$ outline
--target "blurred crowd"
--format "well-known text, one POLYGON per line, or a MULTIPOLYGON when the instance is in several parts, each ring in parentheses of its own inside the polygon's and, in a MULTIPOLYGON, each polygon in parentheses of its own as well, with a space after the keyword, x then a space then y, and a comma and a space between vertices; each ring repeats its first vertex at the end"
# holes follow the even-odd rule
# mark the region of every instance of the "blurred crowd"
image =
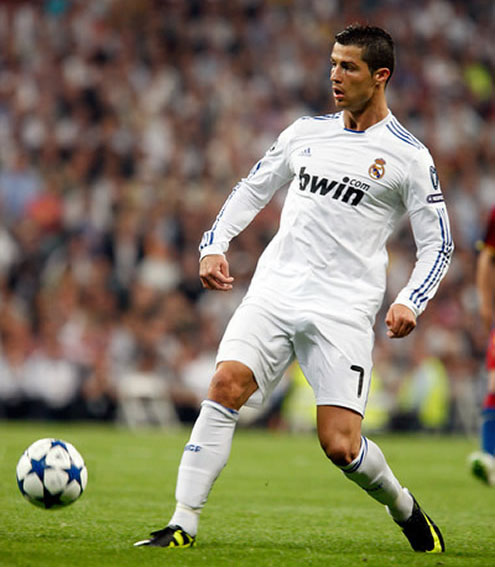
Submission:
MULTIPOLYGON (((480 329, 474 280, 476 249, 490 205, 495 202, 494 3, 488 0, 237 0, 14 0, 0 2, 0 418, 98 419, 164 423, 193 420, 213 370, 216 347, 226 323, 244 293, 259 255, 277 228, 283 190, 233 243, 228 256, 237 285, 229 295, 202 291, 197 275, 198 243, 235 183, 245 175, 283 129, 298 116, 330 113, 329 54, 334 35, 354 20, 383 26, 395 36, 398 55, 397 69, 388 88, 389 104, 399 120, 432 150, 449 208, 456 247, 452 268, 413 334, 400 342, 386 339, 382 311, 376 324, 375 385, 370 401, 371 426, 386 428, 423 427, 469 431, 477 427, 478 404, 484 385, 483 357, 486 338, 480 329)), ((415 251, 407 219, 390 243, 389 287, 384 310, 410 275, 415 251)), ((271 424, 303 423, 305 391, 294 368, 268 417, 257 416, 271 424)))

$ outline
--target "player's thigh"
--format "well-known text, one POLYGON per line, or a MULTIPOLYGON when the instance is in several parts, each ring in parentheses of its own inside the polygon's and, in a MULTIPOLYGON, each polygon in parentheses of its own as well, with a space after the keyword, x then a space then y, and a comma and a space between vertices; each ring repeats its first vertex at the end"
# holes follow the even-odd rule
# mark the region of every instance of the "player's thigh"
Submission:
POLYGON ((297 335, 295 342, 295 351, 302 370, 314 392, 317 405, 331 405, 347 408, 364 416, 370 385, 372 366, 372 359, 371 354, 373 342, 373 334, 371 328, 366 326, 360 327, 352 323, 320 321, 306 329, 304 334, 297 335))
POLYGON ((273 390, 294 356, 291 338, 290 324, 282 312, 270 305, 261 305, 257 303, 243 302, 235 312, 228 324, 223 337, 220 343, 217 355, 217 364, 227 361, 237 361, 245 365, 253 372, 255 380, 264 398, 273 390))

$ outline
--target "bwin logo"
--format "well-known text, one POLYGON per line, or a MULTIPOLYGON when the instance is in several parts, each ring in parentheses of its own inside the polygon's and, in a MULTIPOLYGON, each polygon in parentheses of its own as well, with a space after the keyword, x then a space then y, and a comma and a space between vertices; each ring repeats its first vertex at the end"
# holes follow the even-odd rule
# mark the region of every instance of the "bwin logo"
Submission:
POLYGON ((338 199, 353 206, 357 206, 362 199, 365 193, 371 186, 358 180, 347 177, 343 177, 342 181, 332 180, 305 173, 306 167, 301 167, 299 174, 299 188, 302 192, 309 187, 310 193, 318 193, 323 196, 327 195, 330 191, 335 190, 332 194, 332 199, 338 199), (362 189, 357 188, 362 186, 362 189))

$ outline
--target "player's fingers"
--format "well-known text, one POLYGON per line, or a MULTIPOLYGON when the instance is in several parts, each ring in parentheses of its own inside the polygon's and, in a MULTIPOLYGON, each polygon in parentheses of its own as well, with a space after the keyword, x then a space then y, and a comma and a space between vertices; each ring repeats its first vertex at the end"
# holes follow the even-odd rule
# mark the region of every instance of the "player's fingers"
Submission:
POLYGON ((413 331, 417 324, 414 321, 406 319, 396 320, 394 325, 390 328, 386 335, 392 338, 402 338, 408 335, 413 331))
POLYGON ((225 272, 228 278, 228 265, 217 257, 206 257, 201 261, 199 269, 199 273, 200 277, 208 279, 212 278, 220 279, 224 277, 225 272))
POLYGON ((402 336, 406 336, 408 335, 415 329, 416 325, 416 319, 412 317, 404 317, 401 323, 401 330, 402 336))
POLYGON ((389 309, 385 317, 385 321, 388 328, 387 336, 391 338, 401 338, 407 336, 416 326, 416 318, 413 312, 406 306, 399 304, 393 304, 389 309))
POLYGON ((203 286, 207 289, 226 291, 232 289, 232 283, 235 279, 229 275, 229 264, 222 255, 211 255, 203 258, 200 263, 199 275, 203 286))
POLYGON ((224 275, 220 270, 215 270, 203 275, 203 277, 207 279, 209 283, 215 286, 221 286, 232 284, 234 277, 224 275))
POLYGON ((235 279, 233 277, 224 275, 221 271, 214 273, 213 278, 214 284, 218 290, 225 291, 232 289, 232 283, 235 279))
POLYGON ((393 309, 391 307, 386 314, 385 322, 388 329, 387 336, 391 336, 395 334, 396 326, 396 322, 393 309))
POLYGON ((210 283, 208 278, 206 277, 200 276, 200 280, 202 284, 202 286, 206 289, 213 289, 212 285, 210 283))
POLYGON ((214 278, 217 282, 224 284, 231 283, 234 281, 234 278, 228 275, 229 274, 225 275, 219 270, 212 274, 213 279, 214 278))
POLYGON ((201 276, 200 277, 203 287, 214 290, 227 291, 233 288, 232 283, 234 279, 233 277, 225 277, 222 273, 216 272, 218 273, 201 276))
MULTIPOLYGON (((222 275, 222 276, 226 278, 230 278, 229 265, 230 264, 226 261, 222 261, 219 267, 220 272, 222 275)), ((234 279, 232 278, 231 278, 232 280, 234 279)))
POLYGON ((388 329, 392 329, 392 328, 394 325, 394 321, 393 317, 389 312, 386 317, 385 320, 386 325, 388 329))

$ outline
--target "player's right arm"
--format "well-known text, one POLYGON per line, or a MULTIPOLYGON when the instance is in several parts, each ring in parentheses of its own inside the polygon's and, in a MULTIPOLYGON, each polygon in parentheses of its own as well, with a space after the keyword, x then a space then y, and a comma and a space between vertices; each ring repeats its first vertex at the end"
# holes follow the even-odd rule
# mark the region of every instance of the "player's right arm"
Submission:
POLYGON ((209 231, 205 232, 199 247, 200 253, 200 278, 204 287, 209 289, 226 290, 231 289, 233 281, 229 274, 228 265, 224 255, 228 249, 231 240, 246 228, 260 210, 265 207, 277 190, 291 181, 294 175, 289 158, 289 147, 294 134, 294 129, 296 122, 283 131, 275 143, 252 169, 248 176, 240 181, 234 188, 218 214, 212 227, 209 231))

